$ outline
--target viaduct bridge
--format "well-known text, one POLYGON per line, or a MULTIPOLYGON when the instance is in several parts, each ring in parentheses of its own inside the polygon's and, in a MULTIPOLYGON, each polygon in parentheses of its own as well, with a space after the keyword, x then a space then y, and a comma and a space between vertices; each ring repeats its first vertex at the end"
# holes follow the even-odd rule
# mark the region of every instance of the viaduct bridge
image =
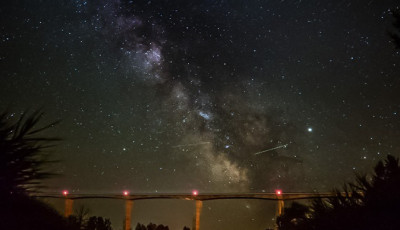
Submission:
POLYGON ((284 201, 291 200, 326 198, 336 196, 336 193, 284 193, 280 190, 276 190, 275 193, 237 193, 215 194, 200 194, 195 190, 190 194, 131 194, 127 191, 124 191, 120 194, 70 194, 65 190, 60 194, 44 194, 36 195, 33 197, 42 198, 54 198, 65 199, 65 207, 64 216, 67 217, 72 215, 73 205, 73 200, 88 199, 114 199, 125 200, 125 230, 131 229, 131 221, 133 202, 137 200, 164 199, 175 199, 195 201, 196 203, 194 230, 200 230, 200 218, 202 207, 204 201, 230 199, 247 199, 270 200, 276 201, 277 203, 276 215, 278 216, 282 214, 284 209, 284 201))

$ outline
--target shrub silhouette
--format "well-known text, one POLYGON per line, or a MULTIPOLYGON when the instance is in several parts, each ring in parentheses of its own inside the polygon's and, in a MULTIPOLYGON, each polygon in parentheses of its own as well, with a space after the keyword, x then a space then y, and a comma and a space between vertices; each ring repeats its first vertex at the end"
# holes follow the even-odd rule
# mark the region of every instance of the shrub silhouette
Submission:
POLYGON ((336 196, 325 199, 320 198, 313 200, 309 206, 304 205, 294 202, 291 207, 285 209, 285 214, 277 218, 277 222, 278 228, 282 230, 293 229, 324 229, 328 230, 339 229, 398 229, 400 225, 400 221, 398 217, 400 210, 400 168, 398 159, 388 154, 386 159, 377 163, 374 169, 374 173, 370 179, 366 176, 356 175, 356 183, 350 183, 345 185, 342 192, 336 190, 336 196))
POLYGON ((0 114, 0 229, 21 230, 34 230, 67 229, 65 219, 50 206, 29 196, 30 193, 39 191, 37 190, 42 187, 42 180, 53 175, 42 167, 51 162, 46 154, 43 150, 51 146, 51 143, 59 139, 38 136, 44 131, 53 126, 57 122, 41 127, 37 127, 39 121, 42 116, 42 112, 35 112, 30 114, 24 113, 17 121, 13 121, 8 113, 4 112, 0 114))
POLYGON ((33 192, 41 187, 41 181, 46 178, 51 177, 53 174, 45 170, 43 166, 51 162, 44 150, 52 146, 53 142, 59 139, 39 136, 42 132, 55 125, 57 122, 41 127, 37 127, 39 121, 43 114, 38 111, 28 115, 25 113, 16 121, 11 120, 9 114, 5 112, 0 114, 0 195, 11 194, 17 194, 33 192))

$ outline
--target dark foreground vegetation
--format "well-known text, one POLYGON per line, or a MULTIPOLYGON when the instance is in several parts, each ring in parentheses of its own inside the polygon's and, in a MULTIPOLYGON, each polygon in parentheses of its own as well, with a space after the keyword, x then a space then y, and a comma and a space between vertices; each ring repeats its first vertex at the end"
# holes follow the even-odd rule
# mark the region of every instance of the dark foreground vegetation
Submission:
MULTIPOLYGON (((151 223, 150 223, 146 226, 142 224, 138 223, 136 226, 135 230, 169 230, 169 227, 167 226, 161 225, 163 224, 158 225, 151 223)), ((185 226, 183 229, 184 230, 189 230, 191 229, 185 226)))
POLYGON ((58 229, 60 230, 67 229, 66 220, 50 206, 31 197, 29 195, 40 190, 42 180, 55 175, 43 169, 45 165, 51 162, 45 150, 53 145, 57 138, 50 138, 41 136, 41 133, 55 125, 57 123, 53 123, 43 126, 37 126, 43 113, 37 112, 29 114, 25 113, 21 115, 19 119, 15 120, 11 114, 5 112, 0 114, 0 229, 15 230, 23 230, 27 229, 36 230, 58 229))
POLYGON ((0 114, 0 230, 51 230, 55 229, 60 230, 110 230, 112 229, 110 220, 95 216, 91 217, 87 217, 87 209, 79 209, 75 211, 76 215, 65 218, 59 214, 56 210, 47 204, 31 197, 32 194, 38 193, 42 187, 42 180, 56 175, 44 169, 46 165, 54 162, 50 158, 46 150, 54 145, 60 139, 56 138, 42 136, 41 134, 48 129, 53 127, 58 122, 54 122, 44 126, 40 126, 39 122, 43 114, 41 112, 25 113, 21 115, 19 119, 14 119, 11 114, 4 112, 0 114))
POLYGON ((290 207, 285 209, 283 215, 277 218, 277 224, 280 230, 288 230, 323 229, 327 230, 364 229, 382 229, 389 230, 400 229, 400 171, 399 160, 389 154, 384 161, 380 161, 375 167, 373 175, 369 177, 365 175, 363 176, 358 175, 355 182, 344 185, 343 191, 336 190, 336 196, 328 199, 315 199, 310 205, 305 205, 294 201, 290 207))

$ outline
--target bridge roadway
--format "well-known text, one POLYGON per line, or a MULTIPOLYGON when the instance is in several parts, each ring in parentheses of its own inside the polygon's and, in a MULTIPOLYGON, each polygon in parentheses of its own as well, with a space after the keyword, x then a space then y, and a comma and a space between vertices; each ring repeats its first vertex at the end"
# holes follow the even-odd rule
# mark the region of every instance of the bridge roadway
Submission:
POLYGON ((128 195, 118 194, 70 194, 66 195, 51 193, 40 194, 34 195, 34 197, 41 198, 59 198, 75 200, 82 199, 112 199, 135 200, 164 199, 170 199, 193 200, 206 201, 210 200, 233 199, 248 199, 271 200, 293 200, 306 199, 323 198, 332 197, 336 195, 335 193, 283 193, 279 195, 275 193, 215 193, 192 195, 194 194, 174 194, 170 193, 158 194, 130 194, 128 195))

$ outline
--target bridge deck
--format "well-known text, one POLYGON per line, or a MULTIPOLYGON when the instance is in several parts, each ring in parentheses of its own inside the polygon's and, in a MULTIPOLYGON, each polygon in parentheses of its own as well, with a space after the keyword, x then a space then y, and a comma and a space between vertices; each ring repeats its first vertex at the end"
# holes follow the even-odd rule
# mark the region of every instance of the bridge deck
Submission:
POLYGON ((332 197, 336 195, 335 193, 284 193, 280 195, 273 193, 227 193, 225 194, 200 194, 196 195, 190 194, 133 194, 129 195, 113 194, 70 194, 66 196, 58 194, 46 194, 34 195, 34 197, 43 198, 65 198, 74 200, 83 199, 112 199, 135 200, 160 199, 170 199, 193 200, 197 200, 204 201, 211 200, 234 199, 248 199, 271 200, 287 200, 306 199, 323 198, 332 197))

